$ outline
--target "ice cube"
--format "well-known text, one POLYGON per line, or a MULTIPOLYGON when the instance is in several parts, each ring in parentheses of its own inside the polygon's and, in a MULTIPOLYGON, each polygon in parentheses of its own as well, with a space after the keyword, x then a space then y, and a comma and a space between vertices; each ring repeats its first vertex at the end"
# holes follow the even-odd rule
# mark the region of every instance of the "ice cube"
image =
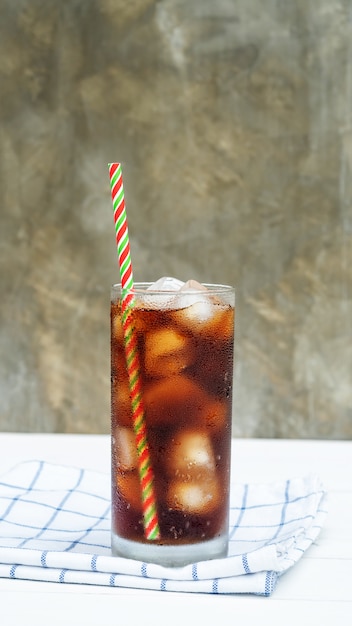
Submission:
POLYGON ((175 295, 184 284, 182 281, 172 277, 162 277, 148 287, 146 291, 150 292, 150 296, 143 296, 143 304, 149 308, 156 308, 171 309, 175 308, 175 295))
POLYGON ((188 294, 180 299, 181 306, 179 307, 183 309, 183 315, 184 319, 191 322, 194 321, 202 323, 209 321, 214 314, 214 306, 208 297, 201 300, 195 301, 195 297, 191 294, 188 294))
POLYGON ((175 312, 175 318, 177 323, 184 328, 207 337, 221 341, 228 341, 233 336, 234 320, 234 310, 227 306, 216 302, 208 298, 207 300, 195 302, 187 307, 175 312))
POLYGON ((148 332, 146 336, 145 345, 145 369, 147 376, 156 377, 163 377, 177 374, 192 364, 194 360, 194 350, 190 341, 182 334, 178 330, 170 328, 161 328, 157 330, 148 332))
POLYGON ((167 494, 167 504, 171 510, 176 510, 188 513, 202 515, 209 513, 216 509, 220 502, 220 493, 218 481, 214 476, 214 478, 202 481, 196 481, 184 482, 180 480, 175 480, 170 485, 167 494))
POLYGON ((127 507, 132 509, 137 512, 142 512, 142 507, 141 490, 139 476, 136 470, 132 472, 123 473, 117 472, 115 477, 116 481, 117 488, 120 495, 127 503, 127 507))
POLYGON ((205 431, 191 430, 179 430, 171 437, 169 441, 167 458, 165 459, 166 469, 167 473, 183 480, 188 480, 192 478, 199 478, 206 476, 210 477, 215 470, 215 460, 210 439, 205 431))
POLYGON ((147 423, 151 426, 169 425, 188 424, 198 420, 203 409, 206 398, 205 394, 198 385, 184 375, 180 374, 166 379, 160 379, 146 387, 143 395, 145 403, 147 423))
POLYGON ((196 291, 207 292, 208 290, 206 287, 197 281, 193 279, 190 279, 184 283, 180 289, 180 291, 187 291, 191 290, 196 291))
POLYGON ((173 277, 161 277, 151 285, 148 288, 148 290, 159 291, 177 291, 184 286, 184 282, 180 280, 173 277))
POLYGON ((135 437, 133 430, 129 428, 121 427, 115 427, 113 434, 113 448, 115 456, 115 460, 117 468, 123 471, 130 471, 136 469, 138 465, 138 460, 135 437))
POLYGON ((198 316, 208 318, 212 311, 211 306, 211 298, 209 290, 205 286, 194 280, 190 279, 181 287, 177 295, 177 308, 187 308, 193 305, 197 305, 198 316))
POLYGON ((177 296, 177 304, 179 309, 182 309, 179 314, 180 319, 187 327, 194 322, 201 323, 206 323, 211 319, 214 314, 214 299, 212 296, 210 291, 203 285, 192 279, 186 282, 181 288, 177 296))

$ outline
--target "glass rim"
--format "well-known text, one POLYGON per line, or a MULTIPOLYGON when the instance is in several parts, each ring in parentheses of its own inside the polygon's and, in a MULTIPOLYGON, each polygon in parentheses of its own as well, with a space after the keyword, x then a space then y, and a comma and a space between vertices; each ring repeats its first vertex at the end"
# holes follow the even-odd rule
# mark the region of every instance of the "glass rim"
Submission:
MULTIPOLYGON (((144 293, 160 295, 175 295, 175 293, 180 293, 176 290, 168 289, 167 290, 149 289, 153 282, 135 282, 131 289, 123 289, 121 283, 115 283, 111 285, 111 291, 115 291, 119 293, 123 291, 127 292, 140 293, 144 293)), ((235 287, 230 285, 217 283, 207 283, 203 282, 199 283, 206 288, 212 293, 224 293, 235 292, 235 287)), ((195 288, 187 288, 182 291, 183 294, 190 293, 197 293, 200 291, 195 288)))

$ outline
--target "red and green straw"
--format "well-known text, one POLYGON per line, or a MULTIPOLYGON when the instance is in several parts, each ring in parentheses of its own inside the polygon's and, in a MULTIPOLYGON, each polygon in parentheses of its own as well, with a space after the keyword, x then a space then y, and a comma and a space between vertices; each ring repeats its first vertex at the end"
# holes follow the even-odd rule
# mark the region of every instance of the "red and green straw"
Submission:
POLYGON ((133 278, 127 220, 125 205, 121 163, 110 163, 109 170, 111 193, 113 205, 115 230, 122 291, 122 324, 124 337, 126 361, 132 409, 133 422, 138 458, 138 465, 141 488, 144 525, 144 533, 147 540, 156 540, 160 538, 156 501, 154 487, 154 476, 150 458, 145 419, 145 413, 141 385, 139 357, 136 334, 133 325, 133 308, 134 304, 133 285, 133 278))

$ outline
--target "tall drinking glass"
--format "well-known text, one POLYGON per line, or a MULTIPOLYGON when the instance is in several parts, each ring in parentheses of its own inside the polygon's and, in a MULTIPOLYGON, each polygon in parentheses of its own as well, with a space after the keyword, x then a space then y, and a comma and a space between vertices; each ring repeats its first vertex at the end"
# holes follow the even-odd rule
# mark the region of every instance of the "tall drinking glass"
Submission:
POLYGON ((154 540, 146 538, 143 519, 142 494, 131 399, 131 382, 126 371, 126 342, 121 316, 123 295, 120 285, 113 285, 111 292, 111 420, 112 464, 112 551, 115 555, 172 566, 221 557, 227 554, 230 470, 235 298, 234 288, 224 285, 205 284, 201 286, 189 280, 179 292, 154 290, 150 283, 135 283, 133 291, 133 306, 130 314, 132 331, 135 335, 140 367, 139 374, 150 460, 154 476, 154 487, 160 536, 154 540))

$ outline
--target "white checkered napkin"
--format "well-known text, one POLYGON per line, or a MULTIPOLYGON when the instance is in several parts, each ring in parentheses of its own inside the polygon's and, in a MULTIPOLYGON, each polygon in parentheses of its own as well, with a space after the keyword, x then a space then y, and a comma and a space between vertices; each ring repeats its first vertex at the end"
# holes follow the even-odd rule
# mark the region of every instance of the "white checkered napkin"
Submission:
POLYGON ((6 475, 0 483, 0 544, 7 547, 40 550, 53 550, 78 552, 99 550, 106 554, 110 552, 109 536, 110 522, 110 502, 108 484, 109 478, 105 475, 76 468, 52 465, 39 461, 32 461, 18 465, 6 475))
MULTIPOLYGON (((256 558, 265 547, 275 548, 275 571, 282 573, 299 560, 304 552, 317 538, 325 520, 326 514, 326 494, 318 477, 311 475, 310 476, 274 483, 268 485, 256 484, 235 485, 231 493, 230 516, 230 555, 240 555, 249 562, 252 558, 256 558)), ((253 570, 249 567, 248 572, 253 570)))
POLYGON ((326 515, 325 504, 326 495, 317 477, 311 476, 268 485, 233 485, 231 492, 229 557, 196 563, 180 568, 169 568, 111 556, 110 543, 110 476, 77 468, 53 465, 40 461, 32 461, 18 465, 0 479, 0 576, 4 577, 173 591, 214 593, 250 593, 270 595, 274 589, 278 576, 295 564, 319 534, 326 515))

